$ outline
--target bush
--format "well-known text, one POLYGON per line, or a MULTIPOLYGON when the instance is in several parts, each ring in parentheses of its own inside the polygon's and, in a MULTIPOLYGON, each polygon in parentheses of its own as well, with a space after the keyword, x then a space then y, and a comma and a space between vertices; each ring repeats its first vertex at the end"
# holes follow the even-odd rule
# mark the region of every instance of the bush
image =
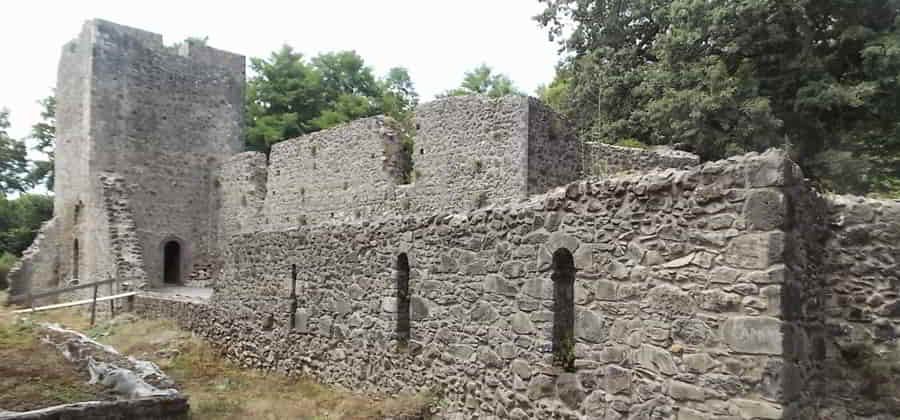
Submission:
POLYGON ((8 283, 7 276, 9 272, 13 266, 17 261, 15 257, 11 254, 4 252, 0 257, 0 290, 4 290, 8 288, 8 283))

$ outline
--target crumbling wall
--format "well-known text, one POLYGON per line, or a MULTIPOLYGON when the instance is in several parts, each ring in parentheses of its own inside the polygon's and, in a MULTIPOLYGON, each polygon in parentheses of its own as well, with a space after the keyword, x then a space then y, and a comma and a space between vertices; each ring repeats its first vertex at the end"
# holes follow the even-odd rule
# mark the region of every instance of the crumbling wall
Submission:
POLYGON ((580 142, 573 128, 566 120, 540 101, 534 98, 528 98, 528 120, 527 185, 527 195, 542 194, 553 188, 568 184, 579 179, 582 172, 581 161, 579 157, 580 142))
POLYGON ((393 392, 441 388, 445 415, 544 418, 579 415, 603 418, 783 418, 783 388, 791 372, 784 368, 786 337, 782 306, 787 237, 792 216, 785 207, 767 205, 772 195, 795 183, 796 171, 780 152, 706 164, 686 171, 667 170, 634 177, 577 182, 524 203, 459 214, 379 219, 357 224, 321 225, 236 235, 226 254, 228 265, 205 321, 193 322, 197 331, 221 345, 224 352, 244 365, 293 373, 312 373, 327 382, 359 389, 393 392), (555 312, 553 254, 562 247, 572 252, 577 273, 574 282, 574 370, 556 364, 551 343, 555 312), (396 339, 398 296, 395 267, 401 252, 409 257, 411 342, 403 347, 396 339), (299 306, 293 330, 289 326, 291 264, 299 268, 299 306))
POLYGON ((259 221, 263 216, 263 206, 266 198, 267 170, 266 156, 262 153, 256 152, 244 152, 234 156, 223 165, 216 180, 216 193, 220 201, 220 208, 216 215, 218 223, 218 230, 217 248, 222 249, 226 246, 230 237, 239 232, 252 230, 261 225, 259 221))
POLYGON ((385 155, 391 131, 385 127, 382 117, 373 117, 358 120, 332 128, 275 144, 271 153, 264 211, 264 225, 270 228, 287 228, 308 223, 328 221, 346 221, 372 217, 378 217, 394 212, 392 205, 396 181, 391 171, 385 169, 385 162, 392 160, 385 155))
POLYGON ((629 172, 644 172, 664 168, 675 168, 682 169, 700 164, 699 157, 693 154, 662 147, 647 149, 642 149, 618 146, 596 142, 584 142, 581 146, 581 164, 584 176, 616 176, 629 172))
POLYGON ((820 303, 825 318, 827 339, 823 345, 823 386, 820 393, 821 415, 836 418, 861 418, 892 419, 900 416, 900 344, 897 337, 900 332, 900 227, 900 201, 866 199, 849 196, 827 196, 827 216, 829 235, 824 245, 826 266, 823 270, 825 293, 820 303))
POLYGON ((416 133, 413 159, 415 166, 414 175, 416 192, 411 206, 414 211, 429 212, 469 210, 489 205, 526 198, 529 102, 527 97, 511 96, 496 99, 483 96, 464 96, 439 99, 419 106, 415 111, 416 133))
POLYGON ((108 233, 103 238, 108 238, 111 255, 114 266, 109 274, 120 283, 127 283, 136 288, 145 285, 148 281, 143 262, 143 249, 138 236, 128 191, 124 179, 113 173, 105 173, 100 176, 108 233))
POLYGON ((41 226, 32 244, 24 251, 22 256, 12 268, 8 274, 9 284, 9 295, 14 296, 21 295, 31 291, 45 290, 57 287, 57 281, 59 273, 58 237, 60 233, 58 220, 55 216, 41 226))

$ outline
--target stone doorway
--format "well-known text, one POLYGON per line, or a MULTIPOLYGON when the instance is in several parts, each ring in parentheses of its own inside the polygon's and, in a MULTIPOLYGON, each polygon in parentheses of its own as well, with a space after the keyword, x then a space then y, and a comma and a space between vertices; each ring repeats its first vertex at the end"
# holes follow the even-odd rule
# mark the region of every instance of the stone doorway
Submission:
POLYGON ((181 284, 181 247, 179 243, 173 240, 166 243, 164 247, 164 283, 167 285, 181 284))

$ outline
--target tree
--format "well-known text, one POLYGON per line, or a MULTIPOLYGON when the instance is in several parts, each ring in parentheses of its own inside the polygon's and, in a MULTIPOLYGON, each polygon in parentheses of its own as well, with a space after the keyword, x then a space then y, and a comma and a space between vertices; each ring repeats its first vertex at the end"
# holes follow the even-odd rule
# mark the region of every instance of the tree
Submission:
POLYGON ((307 62, 302 55, 286 45, 266 59, 251 58, 251 68, 255 74, 247 83, 247 144, 250 149, 268 153, 272 145, 280 141, 354 120, 383 113, 399 118, 401 113, 410 111, 418 99, 407 71, 402 68, 391 69, 386 77, 379 80, 359 55, 352 51, 320 54, 307 62))
POLYGON ((447 91, 437 96, 441 97, 477 94, 487 95, 494 98, 512 94, 517 95, 525 95, 515 87, 511 79, 507 76, 503 74, 496 74, 487 64, 482 64, 474 69, 465 73, 462 84, 457 88, 447 91))
POLYGON ((593 1, 541 0, 547 7, 537 18, 562 45, 564 66, 570 73, 567 115, 576 121, 582 135, 609 142, 631 137, 649 144, 686 143, 705 159, 715 159, 737 153, 779 145, 788 146, 807 174, 818 178, 826 187, 842 192, 890 191, 900 181, 900 115, 896 110, 900 100, 900 38, 897 31, 898 0, 833 0, 784 2, 777 0, 728 1, 662 0, 625 0, 593 1), (564 30, 572 22, 571 31, 564 30))
POLYGON ((29 182, 28 175, 28 170, 27 151, 24 142, 12 138, 8 135, 7 130, 10 126, 9 119, 9 111, 6 109, 0 109, 0 194, 6 195, 13 192, 23 192, 29 189, 33 185, 29 182))
POLYGON ((47 160, 32 160, 33 166, 29 174, 28 179, 32 184, 37 185, 44 183, 48 190, 52 191, 54 186, 54 158, 56 123, 55 117, 56 105, 56 101, 55 96, 51 95, 39 101, 43 109, 41 113, 41 121, 32 126, 30 138, 36 140, 37 142, 33 149, 47 156, 47 160))
POLYGON ((51 218, 53 210, 53 202, 52 197, 46 195, 30 194, 22 194, 17 198, 9 201, 6 197, 0 198, 0 255, 8 253, 18 257, 33 241, 42 223, 51 218))

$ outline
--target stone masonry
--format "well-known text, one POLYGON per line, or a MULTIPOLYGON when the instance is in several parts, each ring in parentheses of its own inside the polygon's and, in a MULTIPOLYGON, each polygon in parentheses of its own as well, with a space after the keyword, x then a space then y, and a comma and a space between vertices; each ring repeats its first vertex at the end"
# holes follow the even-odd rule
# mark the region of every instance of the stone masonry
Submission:
POLYGON ((102 274, 159 287, 166 280, 214 288, 208 303, 149 294, 136 298, 135 310, 145 315, 171 318, 220 346, 224 354, 244 366, 310 376, 354 390, 394 393, 432 391, 439 395, 439 418, 537 418, 727 420, 790 419, 893 419, 900 415, 898 358, 900 202, 824 196, 811 189, 797 166, 778 150, 700 164, 696 156, 673 151, 633 149, 579 142, 568 123, 534 98, 473 96, 437 99, 416 109, 413 156, 403 155, 397 136, 382 117, 367 118, 276 144, 270 155, 240 151, 244 57, 189 43, 179 52, 161 45, 158 35, 102 21, 90 21, 78 40, 64 47, 60 73, 60 146, 56 213, 11 278, 17 291, 62 285, 77 272, 88 279, 102 274), (297 312, 291 313, 291 266, 297 267, 297 312), (412 177, 400 176, 397 169, 412 159, 412 177))

